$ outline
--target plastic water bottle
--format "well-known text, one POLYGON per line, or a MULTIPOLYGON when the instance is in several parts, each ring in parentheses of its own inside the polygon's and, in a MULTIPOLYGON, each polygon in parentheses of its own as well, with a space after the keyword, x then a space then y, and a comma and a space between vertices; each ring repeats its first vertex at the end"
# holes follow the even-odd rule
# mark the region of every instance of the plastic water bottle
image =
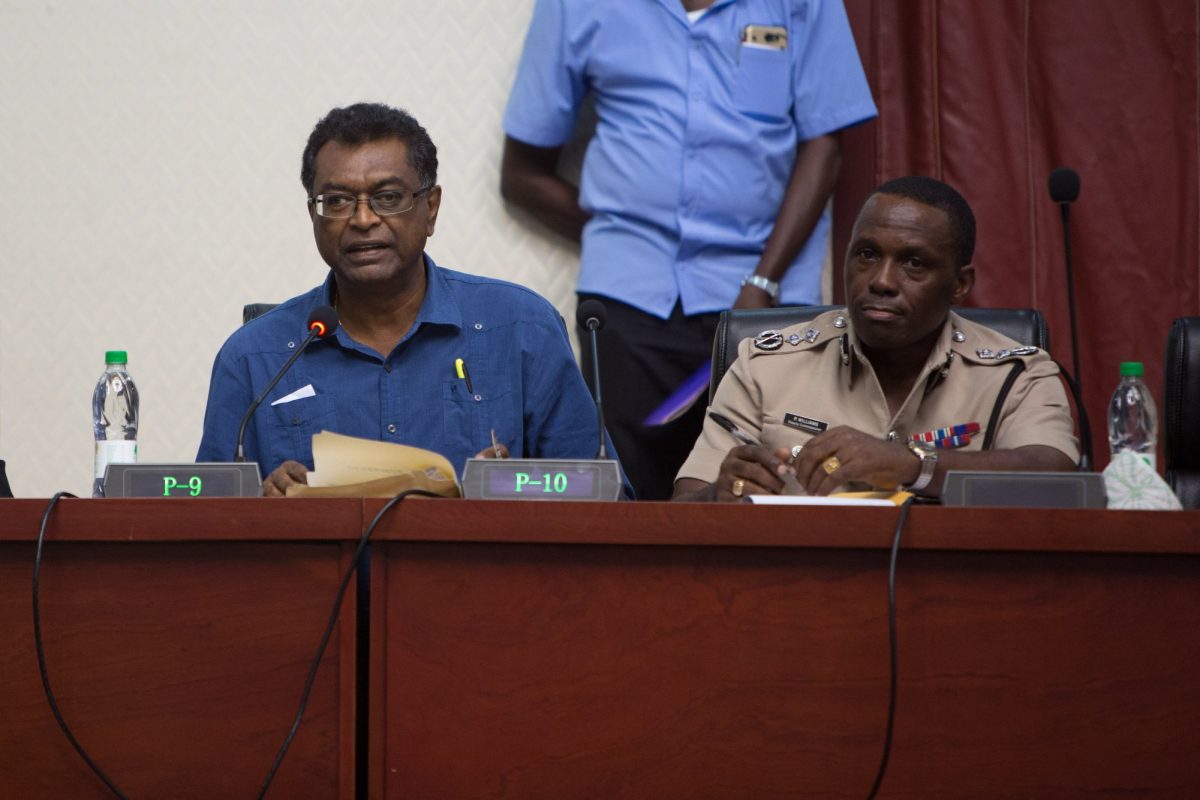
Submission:
POLYGON ((137 463, 138 395, 137 389, 127 370, 127 353, 123 351, 107 351, 105 355, 106 367, 95 388, 93 396, 93 418, 95 441, 95 466, 93 496, 103 497, 103 480, 106 466, 110 463, 137 463))
POLYGON ((1151 468, 1156 468, 1157 416, 1155 401, 1142 379, 1144 368, 1142 362, 1125 362, 1120 365, 1121 381, 1114 392, 1108 409, 1108 430, 1110 447, 1113 456, 1124 451, 1131 451, 1140 456, 1151 468))

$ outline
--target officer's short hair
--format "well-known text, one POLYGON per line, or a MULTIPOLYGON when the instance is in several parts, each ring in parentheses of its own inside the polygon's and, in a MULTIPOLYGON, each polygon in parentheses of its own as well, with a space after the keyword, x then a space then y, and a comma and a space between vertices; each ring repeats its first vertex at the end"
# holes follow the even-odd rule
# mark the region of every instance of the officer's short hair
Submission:
POLYGON ((905 176, 888 181, 877 188, 872 194, 883 194, 908 198, 943 211, 947 214, 955 244, 957 268, 971 264, 976 240, 976 224, 974 215, 968 203, 960 193, 946 183, 927 176, 905 176))

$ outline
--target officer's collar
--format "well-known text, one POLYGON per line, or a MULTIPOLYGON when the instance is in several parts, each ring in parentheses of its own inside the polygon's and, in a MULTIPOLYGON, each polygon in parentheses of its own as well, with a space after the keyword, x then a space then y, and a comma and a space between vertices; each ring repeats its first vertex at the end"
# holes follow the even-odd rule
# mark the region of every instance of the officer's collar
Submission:
MULTIPOLYGON (((961 317, 950 311, 943 325, 938 338, 931 349, 921 370, 917 381, 927 381, 926 392, 946 376, 954 358, 955 333, 959 330, 961 317), (936 374, 938 378, 930 380, 936 374)), ((846 390, 852 388, 855 379, 862 370, 873 369, 863 350, 848 313, 846 313, 847 327, 839 343, 843 379, 846 390)))

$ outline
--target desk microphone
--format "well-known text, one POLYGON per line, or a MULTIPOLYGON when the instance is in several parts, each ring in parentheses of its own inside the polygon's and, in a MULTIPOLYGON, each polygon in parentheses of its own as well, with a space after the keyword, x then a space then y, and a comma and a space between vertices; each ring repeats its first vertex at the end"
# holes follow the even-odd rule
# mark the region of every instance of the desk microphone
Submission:
POLYGON ((577 324, 590 332, 594 379, 593 398, 596 406, 599 435, 598 453, 594 459, 576 458, 535 457, 495 459, 471 458, 465 462, 461 483, 464 497, 471 499, 494 499, 538 501, 589 500, 618 501, 625 493, 618 462, 607 455, 597 350, 597 331, 603 327, 607 314, 605 306, 597 300, 589 299, 580 304, 577 313, 577 324))
POLYGON ((234 462, 245 462, 244 443, 245 431, 252 416, 268 394, 291 367, 311 342, 331 336, 337 329, 339 322, 337 312, 329 306, 323 305, 313 309, 308 318, 307 326, 309 333, 264 389, 253 401, 244 415, 238 432, 234 457, 234 462))
POLYGON ((597 333, 605 324, 607 312, 603 303, 595 299, 587 299, 577 309, 577 324, 589 331, 593 371, 593 396, 596 407, 599 432, 599 443, 596 459, 606 459, 605 427, 603 414, 597 338, 597 333))

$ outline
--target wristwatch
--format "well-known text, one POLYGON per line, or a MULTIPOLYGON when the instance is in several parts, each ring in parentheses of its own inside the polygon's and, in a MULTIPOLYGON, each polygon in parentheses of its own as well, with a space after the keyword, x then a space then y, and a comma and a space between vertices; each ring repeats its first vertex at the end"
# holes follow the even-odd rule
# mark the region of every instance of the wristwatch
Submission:
POLYGON ((936 450, 931 444, 919 441, 909 440, 905 442, 909 449, 920 461, 920 471, 918 477, 912 484, 899 486, 903 491, 918 492, 926 488, 931 482, 935 472, 938 458, 936 450))
POLYGON ((778 304, 780 296, 780 286, 778 282, 755 274, 751 274, 742 279, 741 286, 744 287, 748 285, 759 289, 767 293, 774 304, 778 304))

